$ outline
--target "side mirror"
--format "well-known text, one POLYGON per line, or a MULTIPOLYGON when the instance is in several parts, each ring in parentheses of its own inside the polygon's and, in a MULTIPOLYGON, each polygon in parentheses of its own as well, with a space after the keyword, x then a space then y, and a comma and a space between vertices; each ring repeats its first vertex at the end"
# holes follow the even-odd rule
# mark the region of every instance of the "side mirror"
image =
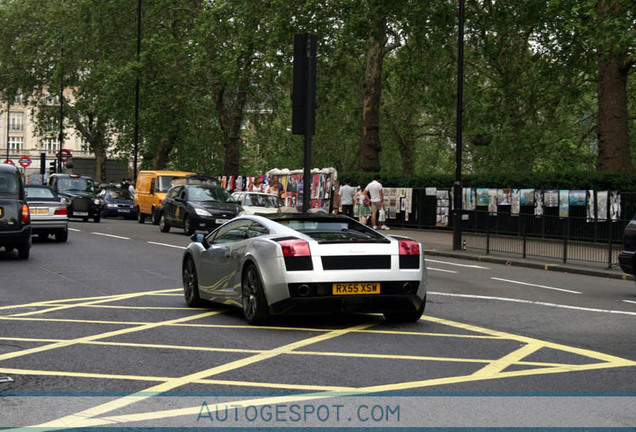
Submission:
POLYGON ((193 242, 197 242, 202 244, 206 250, 209 248, 209 244, 208 244, 206 239, 206 235, 202 233, 194 233, 190 238, 193 242))

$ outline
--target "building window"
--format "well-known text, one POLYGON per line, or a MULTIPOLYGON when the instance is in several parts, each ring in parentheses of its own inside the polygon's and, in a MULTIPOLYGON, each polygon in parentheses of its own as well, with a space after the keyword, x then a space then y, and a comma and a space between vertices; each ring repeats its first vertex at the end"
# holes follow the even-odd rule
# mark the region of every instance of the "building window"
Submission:
POLYGON ((10 120, 9 122, 10 124, 10 130, 15 131, 23 131, 23 113, 21 112, 10 112, 9 116, 10 120))
POLYGON ((50 138, 45 138, 42 140, 42 144, 44 148, 47 152, 55 152, 57 148, 58 141, 56 138, 48 137, 50 138))
POLYGON ((18 93, 15 98, 14 103, 16 105, 23 105, 23 95, 20 93, 18 93))
POLYGON ((10 136, 9 139, 9 146, 11 150, 19 151, 22 150, 23 146, 23 137, 15 136, 10 136))

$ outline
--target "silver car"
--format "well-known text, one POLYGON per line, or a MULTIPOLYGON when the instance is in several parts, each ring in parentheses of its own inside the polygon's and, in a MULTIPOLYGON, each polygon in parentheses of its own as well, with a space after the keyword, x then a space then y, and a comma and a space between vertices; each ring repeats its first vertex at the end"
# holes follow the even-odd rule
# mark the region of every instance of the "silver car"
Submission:
POLYGON ((57 242, 65 242, 68 238, 68 226, 69 222, 67 209, 68 201, 67 199, 56 194, 54 190, 47 186, 33 185, 26 185, 25 190, 27 195, 26 201, 30 209, 32 233, 41 237, 47 237, 52 234, 57 242))
POLYGON ((405 237, 384 235, 346 216, 325 214, 287 214, 268 217, 253 215, 239 216, 208 234, 196 234, 184 253, 182 267, 185 300, 188 306, 201 307, 206 300, 242 308, 246 320, 253 325, 263 323, 272 315, 285 314, 353 312, 381 312, 390 321, 417 321, 425 309, 427 286, 427 276, 422 246, 418 241, 405 237))

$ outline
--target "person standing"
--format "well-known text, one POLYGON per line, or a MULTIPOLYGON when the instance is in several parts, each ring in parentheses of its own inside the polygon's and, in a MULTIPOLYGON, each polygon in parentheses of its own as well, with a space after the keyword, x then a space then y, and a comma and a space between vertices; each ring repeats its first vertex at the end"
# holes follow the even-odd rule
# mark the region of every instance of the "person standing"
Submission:
POLYGON ((354 198, 357 203, 357 213, 359 222, 365 225, 367 224, 368 218, 371 214, 371 210, 368 204, 367 205, 368 199, 365 192, 361 190, 360 186, 357 187, 357 192, 354 196, 354 198))
MULTIPOLYGON (((380 175, 375 175, 372 182, 367 185, 365 189, 365 193, 369 199, 371 206, 371 217, 373 229, 377 229, 378 215, 379 210, 384 208, 384 201, 383 188, 380 182, 380 175)), ((382 229, 389 229, 386 225, 382 224, 382 229)))
POLYGON ((351 186, 351 182, 350 179, 345 179, 344 185, 340 187, 339 193, 341 204, 342 209, 342 213, 348 216, 353 218, 354 216, 353 208, 354 204, 354 196, 358 190, 351 186))

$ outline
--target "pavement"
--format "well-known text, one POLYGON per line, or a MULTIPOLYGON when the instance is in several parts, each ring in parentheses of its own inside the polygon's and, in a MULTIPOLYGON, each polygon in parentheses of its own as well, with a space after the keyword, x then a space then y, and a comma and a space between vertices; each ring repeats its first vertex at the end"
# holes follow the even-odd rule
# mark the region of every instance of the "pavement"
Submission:
POLYGON ((392 228, 388 231, 383 231, 384 234, 403 235, 421 241, 426 256, 437 256, 492 263, 514 266, 585 275, 624 280, 635 280, 633 275, 625 274, 618 265, 608 268, 607 263, 569 261, 565 263, 549 258, 524 258, 518 254, 511 254, 499 252, 493 252, 486 254, 484 249, 473 249, 469 248, 458 250, 453 249, 453 231, 435 230, 421 230, 397 228, 392 228))

